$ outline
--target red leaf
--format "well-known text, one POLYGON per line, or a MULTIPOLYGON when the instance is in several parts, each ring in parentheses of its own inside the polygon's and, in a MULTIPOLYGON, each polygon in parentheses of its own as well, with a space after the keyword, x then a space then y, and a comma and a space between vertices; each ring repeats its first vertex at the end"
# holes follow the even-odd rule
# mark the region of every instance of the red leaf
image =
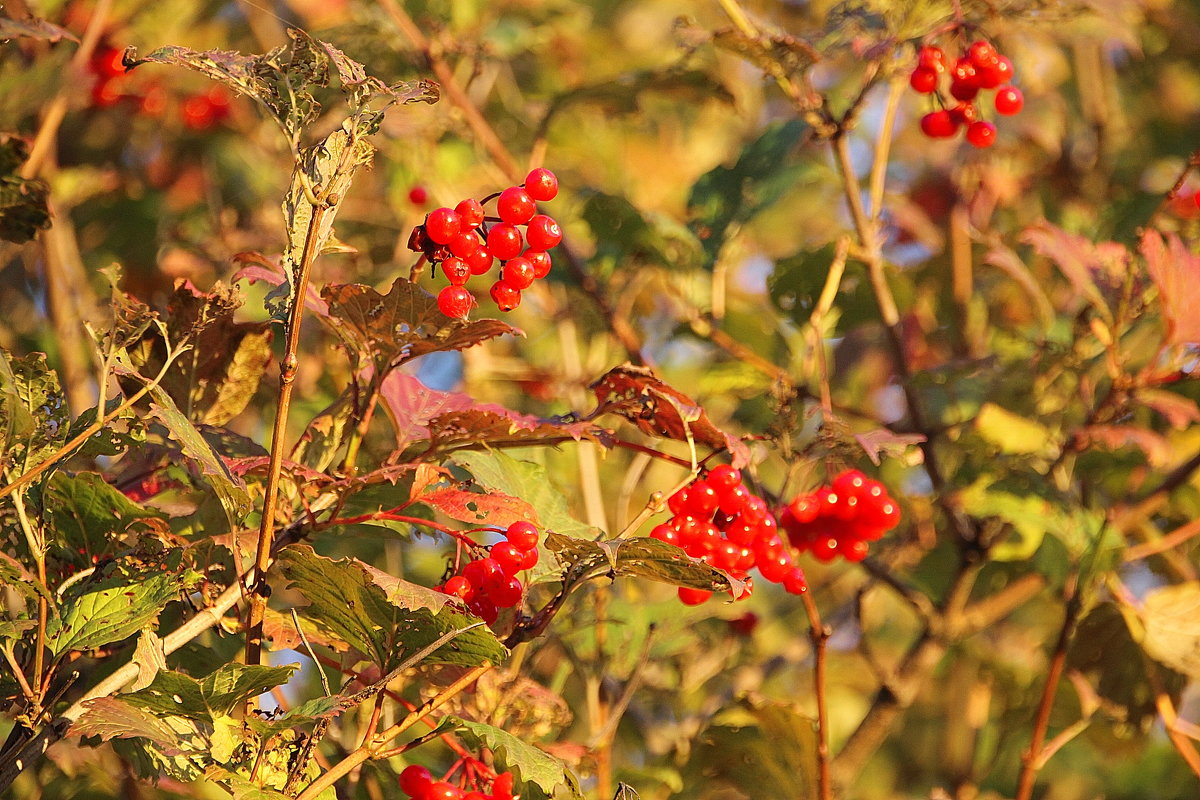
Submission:
POLYGON ((656 377, 648 368, 625 364, 611 370, 591 385, 599 405, 592 416, 602 413, 614 413, 627 419, 647 434, 687 442, 689 432, 694 441, 716 450, 728 449, 733 458, 733 466, 740 467, 747 463, 748 451, 742 442, 717 428, 709 419, 702 408, 693 400, 656 377))
MULTIPOLYGON (((428 425, 430 420, 444 413, 471 409, 476 405, 474 400, 466 394, 454 392, 444 392, 431 389, 414 376, 397 371, 391 371, 383 382, 380 395, 392 420, 397 439, 397 448, 401 450, 413 442, 429 440, 430 436, 428 425)), ((499 408, 492 406, 479 406, 490 408, 499 408)))
POLYGON ((479 493, 451 487, 434 490, 420 496, 417 501, 430 506, 453 519, 472 524, 484 523, 500 527, 506 527, 513 522, 524 520, 536 523, 539 519, 532 507, 521 499, 497 492, 479 493))
POLYGON ((1158 290, 1159 301, 1167 328, 1166 341, 1172 344, 1189 344, 1200 343, 1200 283, 1200 256, 1190 252, 1177 235, 1169 234, 1165 245, 1162 235, 1155 231, 1149 231, 1142 238, 1140 250, 1146 260, 1149 273, 1158 290))

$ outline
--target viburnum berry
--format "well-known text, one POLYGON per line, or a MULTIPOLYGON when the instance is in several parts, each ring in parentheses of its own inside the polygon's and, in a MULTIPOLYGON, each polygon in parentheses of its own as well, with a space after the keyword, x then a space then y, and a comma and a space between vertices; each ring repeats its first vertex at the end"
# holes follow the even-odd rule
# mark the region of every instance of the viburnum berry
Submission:
POLYGON ((468 562, 463 569, 462 574, 473 586, 482 587, 495 577, 505 577, 502 567, 496 560, 488 557, 468 562))
POLYGON ((507 260, 518 256, 522 249, 522 236, 519 230, 515 225, 508 223, 501 223, 491 227, 487 235, 487 247, 493 256, 502 260, 507 260))
POLYGON ((448 244, 449 249, 453 255, 461 258, 465 258, 483 246, 483 243, 478 234, 471 230, 464 230, 454 235, 448 244))
POLYGON ((111 78, 125 74, 126 70, 123 63, 123 52, 120 48, 104 47, 96 51, 89 63, 90 70, 95 74, 104 78, 111 78))
POLYGON ((457 787, 445 781, 434 781, 426 790, 424 796, 424 800, 461 800, 462 796, 461 790, 457 787))
POLYGON ((968 57, 976 67, 990 67, 998 63, 999 58, 999 54, 994 46, 989 42, 985 40, 977 40, 970 45, 968 49, 968 57))
POLYGON ((450 285, 443 288, 439 293, 437 300, 438 309, 446 316, 453 318, 465 318, 469 313, 474 301, 471 292, 462 285, 450 285))
MULTIPOLYGON (((535 250, 546 251, 558 245, 562 239, 562 232, 557 222, 552 218, 546 215, 539 214, 534 216, 529 222, 527 227, 526 236, 530 247, 535 250)), ((495 254, 500 257, 499 253, 495 254)))
POLYGON ((424 798, 434 782, 430 772, 427 768, 417 765, 409 765, 399 775, 399 788, 413 798, 424 798))
POLYGON ((932 71, 939 74, 946 71, 945 52, 936 46, 926 45, 921 47, 918 53, 918 68, 932 71))
POLYGON ((966 138, 969 143, 978 148, 985 148, 993 145, 996 137, 996 126, 988 121, 978 120, 968 126, 966 134, 966 138))
MULTIPOLYGON (((778 522, 797 551, 809 551, 819 560, 828 562, 839 556, 851 561, 861 561, 867 554, 869 542, 876 540, 899 522, 899 510, 882 485, 856 470, 848 470, 837 476, 831 486, 821 487, 815 491, 795 498, 785 507, 778 522)), ((779 567, 773 564, 769 569, 774 573, 779 567)))
POLYGON ((473 585, 462 575, 456 575, 448 579, 443 586, 442 591, 447 594, 458 597, 465 602, 469 602, 474 597, 475 589, 473 585))
POLYGON ((408 192, 408 198, 411 203, 415 205, 422 206, 428 202, 428 191, 424 186, 418 185, 413 185, 408 192))
POLYGON ((976 106, 968 102, 964 102, 958 104, 949 110, 950 116, 956 127, 963 125, 968 125, 973 122, 978 118, 978 110, 976 106))
POLYGON ((438 244, 448 245, 455 236, 460 233, 462 220, 458 213, 449 208, 441 207, 427 215, 425 223, 426 233, 430 240, 438 244))
POLYGON ((708 590, 698 589, 687 587, 679 587, 677 593, 680 601, 687 605, 692 606, 702 604, 711 597, 713 593, 708 590))
POLYGON ((517 257, 507 261, 501 270, 502 280, 514 288, 520 290, 528 288, 536 278, 534 266, 529 260, 522 257, 517 257))
POLYGON ((932 93, 936 90, 938 83, 938 73, 932 69, 918 67, 911 73, 909 82, 911 88, 919 93, 926 94, 932 93))
POLYGON ((487 273, 491 268, 494 262, 494 258, 491 252, 485 247, 482 246, 477 249, 466 256, 464 259, 472 275, 481 275, 487 273))
POLYGON ((535 279, 540 279, 544 278, 549 274, 551 267, 551 258, 547 252, 528 249, 521 256, 527 260, 534 266, 534 275, 535 279))
POLYGON ((455 208, 455 211, 460 217, 463 229, 474 229, 480 226, 483 222, 485 218, 485 212, 481 203, 473 198, 463 199, 455 208))
POLYGON ((954 136, 958 128, 958 124, 954 120, 948 110, 943 109, 926 114, 921 118, 920 125, 922 132, 930 138, 949 138, 954 136))
POLYGON ((558 192, 558 180, 554 173, 547 169, 539 167, 532 170, 527 176, 524 183, 525 190, 533 200, 544 202, 554 199, 558 192))
POLYGON ((994 99, 994 104, 997 112, 1002 115, 1014 115, 1020 112, 1023 107, 1024 100, 1021 91, 1015 87, 1010 85, 1006 85, 998 89, 994 99))
POLYGON ((508 541, 522 551, 526 551, 537 548, 538 538, 537 528, 531 523, 521 519, 510 524, 505 531, 505 535, 508 541))
POLYGON ((497 212, 503 222, 514 224, 524 224, 529 222, 536 212, 536 206, 533 199, 524 188, 514 186, 506 189, 501 193, 497 201, 497 212))
POLYGON ((521 299, 521 291, 506 283, 501 280, 494 283, 490 290, 490 295, 500 311, 507 312, 512 310, 520 305, 521 299))
POLYGON ((492 546, 489 553, 490 557, 497 561, 506 575, 512 576, 521 571, 521 565, 524 559, 524 552, 510 541, 501 541, 492 546))
POLYGON ((971 81, 964 81, 956 79, 951 81, 950 88, 950 94, 956 99, 962 101, 970 101, 975 99, 979 92, 980 88, 973 78, 971 81))
POLYGON ((452 286, 464 286, 467 282, 471 274, 470 268, 464 260, 456 257, 451 257, 440 263, 442 270, 447 279, 452 286))

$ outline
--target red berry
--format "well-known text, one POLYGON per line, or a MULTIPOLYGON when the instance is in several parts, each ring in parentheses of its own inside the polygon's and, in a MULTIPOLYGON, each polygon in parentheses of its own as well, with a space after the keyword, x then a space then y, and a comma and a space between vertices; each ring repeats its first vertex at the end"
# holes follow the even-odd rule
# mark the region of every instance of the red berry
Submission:
POLYGON ((792 566, 791 557, 781 553, 770 559, 755 558, 759 571, 763 578, 772 583, 779 583, 786 577, 792 566))
POLYGON ((487 598, 478 596, 468 603, 468 608, 470 611, 490 625, 496 622, 498 615, 498 609, 494 602, 487 598))
POLYGON ((534 275, 535 279, 540 279, 544 278, 549 274, 551 267, 551 258, 547 252, 528 249, 521 256, 528 260, 534 266, 534 275))
POLYGON ((942 110, 931 112, 923 116, 920 122, 920 126, 924 134, 931 138, 949 138, 954 136, 958 126, 951 116, 949 110, 942 110))
POLYGON ((783 585, 786 592, 793 594, 802 594, 806 592, 808 587, 806 581, 803 571, 798 567, 792 567, 783 579, 783 585))
POLYGON ((506 283, 516 289, 522 290, 531 286, 535 278, 534 266, 529 260, 522 257, 517 257, 505 262, 501 272, 501 279, 506 283))
POLYGON ((741 475, 739 471, 730 465, 721 464, 711 469, 708 474, 707 481, 716 489, 720 492, 730 490, 741 484, 741 475))
POLYGON ((710 519, 718 504, 718 496, 715 490, 707 481, 697 480, 690 486, 684 500, 684 512, 701 519, 710 519))
POLYGON ((558 180, 554 173, 547 169, 539 167, 532 170, 527 176, 524 183, 525 190, 533 200, 545 202, 553 199, 558 194, 558 180))
POLYGON ((453 210, 460 215, 463 230, 476 228, 483 223, 485 216, 485 212, 482 205, 476 200, 472 198, 468 198, 461 201, 453 210))
POLYGON ((757 615, 752 612, 748 612, 740 617, 728 620, 729 625, 735 634, 744 637, 750 636, 758 625, 759 619, 757 615))
POLYGON ((557 222, 549 216, 540 214, 533 217, 528 224, 526 235, 531 248, 542 251, 546 251, 558 245, 562 239, 562 232, 557 222))
POLYGON ((976 107, 968 101, 957 105, 949 110, 950 116, 956 127, 962 125, 968 125, 973 122, 978 118, 978 112, 976 107))
POLYGON ((649 536, 663 542, 677 546, 680 546, 680 536, 678 531, 669 525, 665 524, 659 524, 652 529, 649 536))
POLYGON ((122 75, 126 72, 123 63, 123 51, 118 48, 105 47, 94 54, 89 65, 93 73, 104 78, 110 78, 122 75))
POLYGON ((679 599, 686 605, 693 606, 702 604, 712 596, 712 592, 708 590, 690 588, 688 587, 679 587, 678 592, 679 599))
POLYGON ((977 86, 977 71, 974 63, 968 57, 962 57, 957 60, 951 73, 953 80, 969 85, 977 86))
POLYGON ((529 570, 536 566, 539 560, 539 553, 538 548, 534 547, 524 552, 521 567, 522 570, 529 570))
POLYGON ((466 284, 471 274, 470 269, 466 263, 461 258, 451 257, 440 263, 442 270, 450 284, 454 286, 462 286, 466 284))
POLYGON ((427 789, 424 795, 424 800, 461 800, 462 796, 462 791, 457 787, 445 781, 434 781, 427 789))
POLYGON ((494 283, 490 290, 490 294, 493 300, 499 309, 504 312, 508 312, 513 310, 520 305, 521 299, 521 291, 501 280, 494 283))
POLYGON ((504 772, 496 775, 491 788, 494 796, 511 795, 513 790, 514 782, 514 775, 510 772, 504 772))
POLYGON ((453 318, 466 318, 474 302, 471 292, 461 285, 450 285, 441 290, 437 299, 438 308, 445 316, 453 318))
POLYGON ((465 230, 458 233, 454 236, 448 244, 450 251, 456 256, 460 258, 465 258, 483 246, 482 241, 477 233, 472 230, 465 230))
POLYGON ((502 260, 507 260, 518 256, 522 248, 522 237, 520 232, 514 224, 504 223, 493 226, 489 231, 487 237, 487 247, 493 256, 502 260))
POLYGON ((1001 55, 995 64, 984 67, 977 67, 977 82, 980 87, 986 89, 995 88, 1012 80, 1014 74, 1011 60, 1001 55))
POLYGON ((936 90, 938 82, 938 73, 932 69, 918 67, 911 73, 909 82, 912 89, 919 93, 926 94, 934 92, 936 90))
POLYGON ((980 88, 978 84, 973 80, 969 82, 953 79, 950 85, 950 94, 956 99, 962 101, 971 101, 977 96, 980 88))
POLYGON ((505 537, 520 550, 525 551, 537 548, 538 534, 536 526, 527 521, 520 520, 512 523, 506 528, 505 537))
POLYGON ((1002 115, 1014 115, 1022 110, 1024 101, 1022 92, 1015 87, 1010 85, 1006 85, 998 89, 994 101, 995 107, 997 112, 1002 115))
POLYGON ((936 73, 941 73, 946 71, 945 53, 939 47, 926 45, 921 47, 918 53, 918 68, 932 71, 936 73))
POLYGON ((984 40, 977 40, 970 45, 968 49, 968 57, 975 66, 980 67, 991 67, 998 63, 999 55, 996 49, 991 43, 984 40))
POLYGON ((501 541, 492 546, 490 550, 490 557, 498 562, 506 575, 512 576, 519 572, 524 559, 524 551, 509 541, 501 541))
POLYGON ((399 774, 399 785, 402 790, 411 797, 422 797, 426 794, 433 782, 432 775, 427 768, 417 765, 410 765, 399 774))
POLYGON ((996 137, 996 128, 991 122, 981 120, 970 123, 966 133, 966 138, 969 143, 978 148, 985 148, 993 145, 996 137))
POLYGON ((459 574, 448 579, 441 590, 448 594, 459 597, 465 602, 469 602, 475 596, 475 590, 471 583, 464 577, 459 574))
POLYGON ((523 595, 523 585, 516 577, 508 576, 489 585, 489 597, 498 608, 511 608, 519 604, 523 595))
POLYGON ((506 189, 501 193, 497 201, 497 211, 502 221, 514 224, 523 224, 529 222, 537 211, 534 201, 527 191, 520 187, 514 186, 506 189))
POLYGON ((408 198, 411 203, 415 205, 424 205, 428 200, 428 192, 425 187, 418 185, 411 187, 408 194, 408 198))
POLYGON ((485 557, 468 563, 463 569, 462 574, 473 585, 477 587, 483 587, 496 578, 502 578, 506 577, 502 568, 496 560, 489 557, 485 557))
POLYGON ((461 218, 458 213, 451 209, 444 207, 436 209, 427 216, 425 224, 426 234, 434 243, 446 245, 461 231, 461 218))
POLYGON ((481 275, 487 273, 492 267, 494 260, 493 256, 487 248, 482 246, 465 256, 464 258, 472 275, 481 275))

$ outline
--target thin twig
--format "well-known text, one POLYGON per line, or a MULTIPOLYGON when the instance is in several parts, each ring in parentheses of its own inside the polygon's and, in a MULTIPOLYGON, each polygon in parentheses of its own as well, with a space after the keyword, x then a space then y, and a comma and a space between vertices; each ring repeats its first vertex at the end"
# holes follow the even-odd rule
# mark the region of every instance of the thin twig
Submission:
POLYGON ((294 607, 290 611, 296 631, 298 635, 305 647, 306 651, 310 658, 316 666, 321 685, 325 696, 327 697, 332 696, 332 692, 325 675, 323 669, 317 659, 314 651, 304 632, 299 617, 294 607))
POLYGON ((829 729, 826 689, 826 646, 831 634, 830 628, 822 623, 819 612, 810 592, 805 591, 801 596, 810 625, 810 632, 814 653, 814 664, 813 677, 818 716, 817 725, 818 796, 819 800, 830 800, 832 793, 830 768, 829 729))

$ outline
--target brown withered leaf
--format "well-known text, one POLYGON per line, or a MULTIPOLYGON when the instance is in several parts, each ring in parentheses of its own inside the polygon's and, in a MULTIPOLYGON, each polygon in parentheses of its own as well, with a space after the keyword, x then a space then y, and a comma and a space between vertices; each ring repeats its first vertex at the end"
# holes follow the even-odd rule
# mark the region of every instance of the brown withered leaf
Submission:
POLYGON ((448 317, 441 313, 433 296, 418 286, 401 277, 396 279, 387 294, 381 294, 371 287, 361 284, 329 285, 321 293, 329 305, 329 316, 323 319, 343 340, 352 353, 365 360, 371 360, 380 374, 412 359, 431 352, 464 349, 504 334, 525 335, 502 321, 491 319, 465 320, 448 317))
POLYGON ((728 450, 737 469, 747 464, 748 451, 742 442, 717 428, 709 419, 703 409, 690 398, 659 379, 650 369, 626 363, 612 369, 590 386, 598 402, 597 408, 591 417, 603 413, 612 413, 623 417, 633 423, 643 432, 650 435, 687 442, 689 433, 694 441, 716 450, 728 450))
POLYGON ((477 408, 440 414, 428 421, 429 436, 439 449, 444 450, 483 446, 490 447, 501 447, 536 441, 543 442, 554 439, 581 441, 586 440, 610 449, 613 445, 612 432, 597 425, 568 418, 541 418, 493 406, 489 408, 477 408))

